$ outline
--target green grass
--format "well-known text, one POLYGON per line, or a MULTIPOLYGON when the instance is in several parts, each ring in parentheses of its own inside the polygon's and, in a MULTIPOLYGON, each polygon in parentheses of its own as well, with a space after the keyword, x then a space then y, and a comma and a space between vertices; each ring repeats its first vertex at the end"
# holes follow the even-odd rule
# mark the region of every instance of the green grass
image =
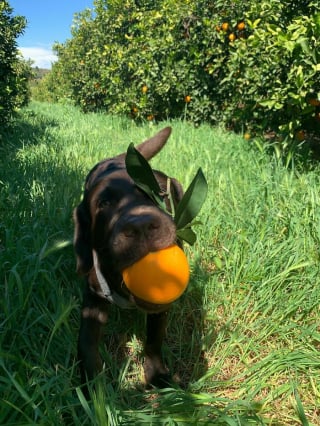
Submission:
POLYGON ((319 167, 306 172, 285 168, 277 159, 238 136, 205 126, 196 129, 183 122, 172 122, 173 133, 167 146, 151 163, 181 180, 186 188, 200 165, 203 169, 209 182, 209 195, 201 214, 202 226, 197 229, 198 243, 187 250, 193 272, 188 290, 172 309, 164 353, 169 366, 176 374, 177 387, 158 391, 144 391, 141 386, 143 353, 144 316, 135 312, 123 312, 112 306, 102 351, 106 366, 100 385, 91 402, 86 402, 79 388, 79 377, 75 359, 82 283, 76 275, 72 245, 72 210, 79 201, 86 173, 97 161, 125 150, 130 142, 139 143, 165 124, 139 126, 125 119, 95 114, 84 115, 70 106, 33 103, 21 113, 12 130, 3 136, 0 148, 0 265, 1 269, 0 330, 0 424, 13 425, 120 425, 133 424, 160 425, 247 425, 251 424, 294 425, 320 425, 320 320, 319 309, 320 293, 319 264, 320 224, 319 167))

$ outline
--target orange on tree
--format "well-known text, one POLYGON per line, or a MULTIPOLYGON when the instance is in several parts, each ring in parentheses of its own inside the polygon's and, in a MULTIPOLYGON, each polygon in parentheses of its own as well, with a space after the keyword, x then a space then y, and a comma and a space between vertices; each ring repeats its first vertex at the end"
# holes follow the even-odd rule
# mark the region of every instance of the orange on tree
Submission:
POLYGON ((189 265, 185 254, 181 248, 176 245, 174 245, 155 252, 151 252, 137 262, 125 269, 122 273, 124 282, 129 291, 135 296, 147 302, 157 304, 165 304, 170 303, 180 297, 187 287, 189 280, 189 265))
POLYGON ((299 142, 301 142, 305 140, 306 138, 306 134, 304 130, 300 130, 296 132, 296 137, 299 142))
POLYGON ((143 85, 141 91, 142 89, 142 93, 145 94, 147 93, 148 89, 147 85, 143 85))
POLYGON ((229 37, 230 42, 232 42, 236 40, 236 35, 234 33, 230 33, 232 34, 229 34, 228 39, 229 37))
POLYGON ((229 27, 229 23, 225 22, 221 25, 221 29, 226 32, 227 30, 228 32, 229 27))
POLYGON ((320 101, 316 98, 310 98, 308 101, 309 104, 313 106, 320 106, 320 101))
POLYGON ((237 24, 237 28, 239 31, 243 31, 245 28, 246 27, 244 22, 242 21, 237 24))
POLYGON ((186 95, 184 99, 184 100, 186 103, 190 103, 191 101, 191 96, 190 95, 186 95))

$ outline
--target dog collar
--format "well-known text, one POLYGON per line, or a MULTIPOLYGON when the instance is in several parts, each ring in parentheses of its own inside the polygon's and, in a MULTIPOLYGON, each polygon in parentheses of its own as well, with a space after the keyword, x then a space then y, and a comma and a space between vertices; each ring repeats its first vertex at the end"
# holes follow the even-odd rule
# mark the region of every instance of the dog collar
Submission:
POLYGON ((133 304, 130 300, 123 297, 117 293, 111 290, 107 281, 100 270, 98 258, 96 251, 92 249, 94 267, 97 279, 102 291, 100 294, 110 302, 122 308, 132 308, 133 304))

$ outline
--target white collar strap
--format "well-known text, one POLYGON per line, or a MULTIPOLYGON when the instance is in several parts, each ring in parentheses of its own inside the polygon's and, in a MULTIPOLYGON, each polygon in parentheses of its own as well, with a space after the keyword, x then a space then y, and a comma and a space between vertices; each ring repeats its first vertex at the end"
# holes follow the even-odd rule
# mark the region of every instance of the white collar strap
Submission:
POLYGON ((92 250, 94 267, 98 282, 101 288, 101 294, 99 291, 99 295, 104 297, 110 302, 117 305, 122 308, 129 308, 133 307, 133 303, 130 300, 123 297, 110 289, 109 285, 102 273, 99 266, 98 256, 95 250, 92 250))

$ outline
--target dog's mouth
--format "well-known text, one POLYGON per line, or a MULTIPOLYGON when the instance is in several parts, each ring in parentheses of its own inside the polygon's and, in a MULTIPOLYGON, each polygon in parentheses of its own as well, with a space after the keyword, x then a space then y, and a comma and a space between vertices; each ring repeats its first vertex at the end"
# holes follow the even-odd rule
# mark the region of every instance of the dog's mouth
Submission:
POLYGON ((111 250, 116 261, 118 270, 121 271, 137 262, 149 253, 158 251, 166 248, 176 243, 177 237, 175 224, 170 216, 160 211, 156 208, 152 207, 142 211, 132 211, 128 214, 120 219, 114 228, 110 238, 111 250))
MULTIPOLYGON (((106 281, 110 281, 111 292, 117 293, 130 302, 131 306, 135 306, 140 309, 146 312, 153 313, 161 312, 167 309, 168 305, 166 300, 160 302, 147 298, 141 297, 141 294, 134 291, 126 286, 123 279, 123 271, 137 263, 151 253, 156 253, 176 244, 176 227, 171 217, 157 207, 148 205, 135 205, 120 210, 115 219, 111 223, 102 216, 100 220, 104 222, 103 228, 104 232, 96 235, 95 243, 98 261, 96 262, 101 270, 101 275, 105 277, 106 281)), ((146 282, 144 269, 142 268, 141 273, 142 281, 142 285, 152 285, 152 280, 146 282)), ((101 288, 103 280, 100 275, 100 280, 97 276, 101 288)), ((115 302, 120 306, 125 304, 115 302)), ((112 301, 111 295, 108 299, 112 301)), ((101 228, 101 226, 97 226, 97 229, 101 228)))
POLYGON ((130 301, 132 301, 138 309, 146 313, 153 314, 160 313, 165 311, 169 309, 170 305, 171 304, 155 304, 148 302, 145 301, 132 294, 130 294, 130 301))
POLYGON ((97 253, 93 249, 94 271, 98 286, 91 286, 91 290, 95 292, 99 296, 123 308, 130 308, 135 307, 146 313, 159 313, 168 310, 169 304, 152 303, 144 300, 138 297, 131 292, 126 285, 120 274, 119 277, 120 286, 118 285, 114 286, 115 283, 109 282, 105 276, 101 271, 97 253))
POLYGON ((178 299, 185 290, 189 282, 190 272, 189 263, 185 254, 179 246, 175 245, 171 246, 156 252, 152 252, 122 272, 122 278, 128 290, 141 300, 154 304, 168 304, 178 299))

